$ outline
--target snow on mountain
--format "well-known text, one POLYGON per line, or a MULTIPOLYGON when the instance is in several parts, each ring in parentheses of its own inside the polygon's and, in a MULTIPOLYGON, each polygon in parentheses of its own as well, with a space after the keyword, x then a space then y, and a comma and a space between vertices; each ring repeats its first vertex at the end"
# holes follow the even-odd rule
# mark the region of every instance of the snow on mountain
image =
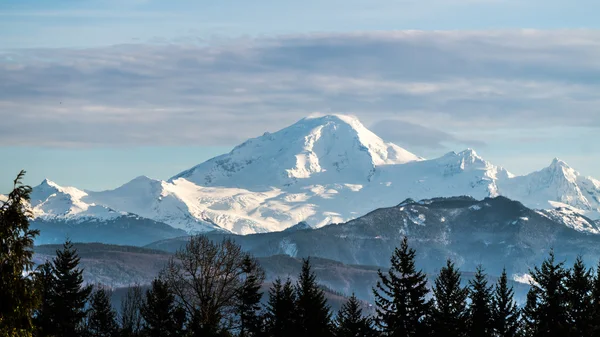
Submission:
POLYGON ((123 210, 147 218, 168 224, 173 227, 183 229, 189 232, 203 232, 217 228, 202 212, 202 204, 195 197, 194 190, 199 187, 190 183, 184 184, 173 184, 163 181, 151 179, 141 175, 117 189, 100 192, 91 192, 85 200, 91 200, 115 209, 123 210))
POLYGON ((82 200, 88 195, 88 193, 73 187, 63 187, 45 178, 43 182, 32 190, 30 202, 34 217, 39 218, 52 218, 71 219, 79 217, 82 218, 96 218, 102 220, 111 219, 123 214, 115 211, 109 207, 91 202, 86 202, 82 200))
MULTIPOLYGON (((32 203, 37 216, 69 216, 102 214, 101 209, 135 214, 190 232, 200 232, 220 229, 240 234, 280 231, 304 221, 314 227, 343 222, 365 214, 377 208, 397 205, 399 201, 409 198, 416 200, 461 195, 468 195, 478 199, 501 195, 520 201, 530 208, 552 209, 565 206, 594 218, 600 214, 600 181, 583 177, 564 162, 556 160, 546 169, 523 176, 515 176, 503 168, 487 162, 471 149, 457 153, 451 152, 439 158, 425 160, 391 143, 387 143, 363 126, 356 118, 335 115, 307 118, 279 131, 248 140, 228 153, 209 160, 175 176, 168 181, 139 177, 114 190, 99 192, 86 192, 72 188, 64 188, 47 181, 34 188, 32 203)), ((594 232, 595 228, 585 225, 583 231, 594 232)))
POLYGON ((504 181, 502 188, 505 196, 519 200, 525 200, 530 207, 541 208, 548 208, 549 203, 562 203, 586 211, 597 211, 600 207, 600 181, 590 178, 581 176, 577 171, 570 167, 563 161, 555 158, 549 166, 539 171, 504 181))
POLYGON ((361 124, 356 118, 338 115, 305 118, 291 126, 274 133, 266 133, 259 137, 249 140, 234 148, 230 153, 217 157, 179 174, 171 179, 183 178, 199 185, 210 186, 256 188, 284 187, 296 184, 319 183, 339 182, 350 183, 367 183, 378 166, 399 164, 423 159, 393 144, 385 142, 361 124))

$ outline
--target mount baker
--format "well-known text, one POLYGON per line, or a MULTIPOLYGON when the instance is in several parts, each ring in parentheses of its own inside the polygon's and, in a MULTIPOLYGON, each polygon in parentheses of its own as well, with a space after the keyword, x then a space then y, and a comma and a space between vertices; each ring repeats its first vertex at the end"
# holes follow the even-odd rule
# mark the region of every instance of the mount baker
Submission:
MULTIPOLYGON (((309 117, 279 131, 248 140, 228 153, 214 158, 163 181, 141 176, 113 190, 96 192, 61 186, 47 179, 32 189, 31 204, 35 220, 72 225, 83 222, 106 222, 122 217, 143 218, 191 233, 219 230, 240 234, 280 231, 304 221, 314 227, 343 222, 360 216, 376 208, 392 206, 407 198, 420 199, 466 195, 479 199, 501 195, 521 202, 531 208, 552 210, 558 217, 580 214, 593 218, 600 218, 600 181, 582 176, 562 161, 555 158, 547 168, 522 176, 513 175, 505 169, 487 162, 470 149, 458 153, 452 152, 436 159, 424 159, 394 144, 386 142, 363 126, 357 118, 340 115, 330 115, 322 117, 309 117)), ((579 231, 597 233, 596 228, 574 226, 579 231)))

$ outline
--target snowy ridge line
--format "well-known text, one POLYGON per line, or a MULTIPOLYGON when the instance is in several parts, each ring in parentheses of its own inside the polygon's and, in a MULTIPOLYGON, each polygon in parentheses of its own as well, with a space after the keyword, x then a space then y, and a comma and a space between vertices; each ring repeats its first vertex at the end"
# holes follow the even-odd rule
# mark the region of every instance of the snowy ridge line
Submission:
POLYGON ((32 194, 32 205, 35 217, 58 218, 96 217, 103 220, 124 214, 134 214, 193 233, 220 229, 239 234, 247 234, 280 231, 304 221, 314 227, 351 220, 378 208, 394 206, 404 199, 422 200, 431 198, 467 195, 479 200, 500 195, 519 201, 530 208, 546 210, 560 208, 547 216, 562 216, 571 228, 593 232, 599 227, 568 220, 565 209, 595 219, 600 217, 600 181, 582 175, 557 158, 547 168, 522 176, 517 176, 483 159, 472 149, 450 153, 438 158, 426 160, 394 144, 386 142, 370 131, 357 118, 340 115, 305 118, 286 128, 251 139, 234 148, 231 152, 214 158, 163 181, 141 176, 113 190, 95 192, 60 186, 48 180, 35 187, 32 194))

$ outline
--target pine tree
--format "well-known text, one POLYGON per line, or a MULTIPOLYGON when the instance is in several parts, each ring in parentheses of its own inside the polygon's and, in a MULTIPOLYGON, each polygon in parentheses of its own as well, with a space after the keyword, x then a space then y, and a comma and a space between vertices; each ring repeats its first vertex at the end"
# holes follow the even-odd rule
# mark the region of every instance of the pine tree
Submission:
POLYGON ((425 298, 429 292, 427 286, 427 279, 425 273, 416 270, 415 261, 416 251, 408 247, 408 240, 405 236, 400 247, 395 249, 390 260, 391 267, 387 275, 378 270, 379 280, 373 290, 377 309, 377 323, 387 336, 397 336, 401 337, 422 336, 424 329, 424 319, 429 313, 431 309, 431 303, 425 298))
POLYGON ((554 251, 551 251, 548 258, 542 263, 540 268, 536 267, 530 273, 533 280, 532 286, 538 298, 538 316, 537 335, 547 337, 565 337, 568 333, 567 300, 567 291, 565 285, 566 279, 568 272, 563 268, 564 263, 555 261, 554 251))
POLYGON ((38 235, 39 231, 29 229, 29 219, 32 213, 27 209, 27 205, 32 188, 21 184, 25 171, 21 171, 14 181, 13 190, 9 194, 7 200, 1 203, 0 208, 0 335, 13 336, 31 336, 34 329, 32 319, 33 313, 39 302, 35 292, 35 283, 29 274, 33 267, 33 238, 38 235))
POLYGON ((531 287, 527 294, 526 304, 521 311, 520 336, 532 337, 539 336, 538 325, 539 322, 538 297, 536 289, 531 287))
POLYGON ((369 317, 364 317, 358 300, 353 293, 348 301, 342 306, 335 319, 334 333, 335 337, 374 337, 378 335, 373 326, 373 320, 369 317))
POLYGON ((141 309, 141 313, 144 320, 144 324, 143 329, 145 336, 152 337, 178 337, 184 335, 185 311, 175 303, 175 297, 169 289, 167 283, 158 278, 152 281, 151 289, 146 292, 145 300, 141 309))
POLYGON ((492 287, 488 286, 487 277, 482 266, 477 266, 476 273, 474 279, 469 281, 470 288, 469 291, 469 296, 471 301, 468 312, 468 325, 469 323, 468 333, 469 337, 491 337, 493 332, 492 327, 492 311, 491 307, 492 297, 492 287))
POLYGON ((284 285, 280 279, 276 279, 269 291, 269 297, 266 309, 266 325, 267 335, 271 337, 286 336, 298 336, 298 332, 296 329, 296 297, 294 288, 289 278, 284 285))
POLYGON ((330 309, 327 303, 323 290, 318 286, 315 275, 311 269, 310 259, 304 259, 299 279, 296 286, 297 306, 297 328, 302 336, 319 337, 326 337, 331 336, 331 325, 330 327, 331 316, 330 309))
POLYGON ((596 269, 596 272, 593 278, 592 285, 592 308, 590 313, 592 322, 592 331, 590 336, 596 337, 600 337, 600 262, 599 262, 596 269))
POLYGON ((237 311, 240 323, 239 330, 239 336, 244 337, 259 336, 262 330, 262 318, 260 315, 260 303, 262 296, 260 289, 265 277, 265 273, 258 263, 259 262, 248 255, 243 260, 242 269, 244 276, 244 282, 238 292, 238 304, 237 311))
POLYGON ((110 303, 110 294, 104 287, 100 287, 95 291, 93 292, 90 302, 90 308, 87 326, 87 335, 90 337, 116 337, 118 332, 118 327, 116 318, 116 314, 110 303))
POLYGON ((34 323, 36 327, 35 335, 40 337, 45 336, 53 336, 56 332, 55 324, 53 320, 53 305, 52 301, 54 288, 56 280, 53 273, 52 264, 48 261, 38 267, 35 274, 36 285, 40 296, 41 304, 35 312, 34 319, 34 323))
POLYGON ((68 239, 63 246, 63 250, 56 250, 57 257, 53 260, 53 271, 55 278, 54 288, 51 294, 50 302, 52 306, 51 311, 57 335, 64 337, 77 337, 81 328, 82 322, 86 315, 85 307, 92 290, 91 286, 83 286, 83 270, 78 268, 80 260, 72 243, 68 239))
POLYGON ((586 269, 581 256, 578 256, 573 267, 569 272, 566 281, 568 308, 568 323, 570 332, 570 336, 589 336, 592 332, 592 322, 590 313, 593 313, 592 298, 592 279, 591 270, 586 269))
POLYGON ((514 298, 514 291, 512 287, 508 288, 508 279, 505 268, 504 269, 496 285, 492 299, 492 325, 495 337, 517 337, 519 329, 519 310, 514 298))
POLYGON ((466 300, 468 295, 468 289, 461 287, 461 276, 459 271, 451 260, 447 260, 446 266, 441 269, 439 274, 435 281, 433 290, 434 298, 434 305, 432 313, 431 329, 435 337, 456 337, 465 336, 467 328, 466 324, 467 312, 466 300))

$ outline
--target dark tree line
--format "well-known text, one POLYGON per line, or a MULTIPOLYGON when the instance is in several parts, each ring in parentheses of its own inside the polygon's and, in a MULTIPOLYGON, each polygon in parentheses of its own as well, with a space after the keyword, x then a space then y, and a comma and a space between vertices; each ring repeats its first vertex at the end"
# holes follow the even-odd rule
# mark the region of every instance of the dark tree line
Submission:
POLYGON ((478 267, 474 278, 465 285, 461 282, 461 271, 449 259, 430 285, 426 276, 415 264, 416 254, 405 238, 391 256, 391 268, 386 272, 379 271, 379 280, 373 289, 375 312, 373 316, 363 313, 365 304, 352 295, 337 313, 332 312, 323 287, 319 285, 309 259, 305 259, 296 281, 276 279, 267 291, 262 291, 265 284, 265 273, 255 258, 244 252, 231 239, 216 243, 203 236, 192 236, 186 246, 173 256, 166 267, 145 292, 138 286, 130 287, 118 313, 111 304, 111 289, 99 285, 93 286, 85 284, 78 254, 72 243, 68 241, 56 253, 56 258, 33 269, 33 239, 38 233, 29 229, 27 203, 31 189, 21 184, 22 172, 15 181, 15 188, 0 206, 0 336, 55 337, 61 336, 106 337, 188 337, 202 336, 279 337, 388 337, 517 337, 600 336, 600 264, 594 273, 579 257, 571 268, 556 260, 553 251, 541 265, 530 270, 531 286, 525 305, 520 309, 517 305, 505 271, 494 285, 489 283, 483 267, 478 267))

